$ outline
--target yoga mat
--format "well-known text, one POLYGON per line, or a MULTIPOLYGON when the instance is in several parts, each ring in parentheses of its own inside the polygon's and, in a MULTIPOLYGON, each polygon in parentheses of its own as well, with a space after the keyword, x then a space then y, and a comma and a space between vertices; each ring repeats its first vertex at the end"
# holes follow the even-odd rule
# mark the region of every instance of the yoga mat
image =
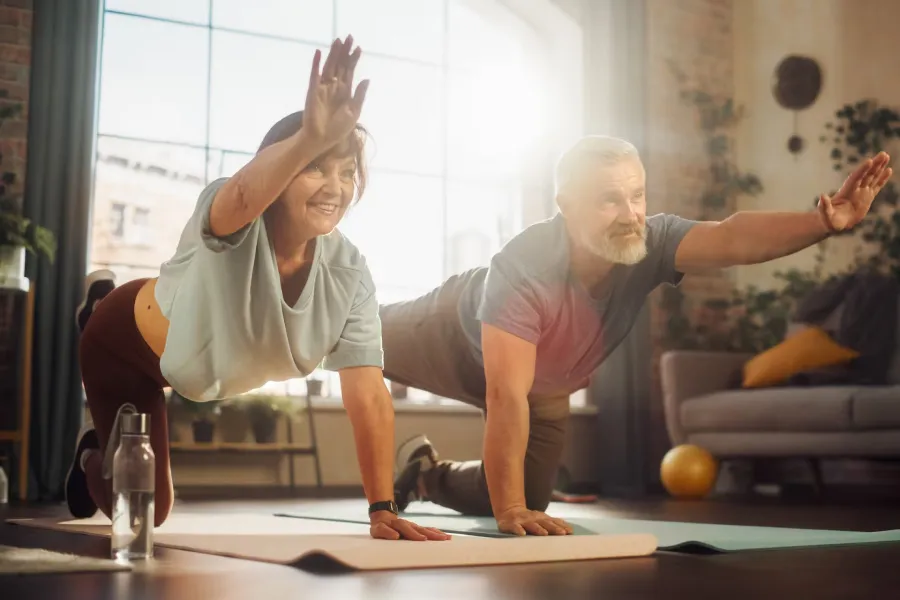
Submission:
POLYGON ((4 545, 0 545, 0 574, 9 575, 43 574, 52 573, 101 572, 131 571, 132 567, 126 564, 116 562, 111 559, 104 559, 81 556, 38 548, 23 548, 4 545))
MULTIPOLYGON (((656 538, 659 550, 689 553, 724 553, 737 551, 900 542, 900 530, 865 532, 743 526, 609 518, 574 518, 565 520, 573 526, 575 536, 561 536, 570 539, 586 535, 613 535, 650 534, 656 538)), ((515 536, 498 532, 494 518, 409 512, 402 515, 421 526, 434 527, 451 534, 463 534, 503 539, 515 536)), ((366 522, 341 511, 330 514, 323 506, 321 510, 309 510, 275 514, 281 517, 292 517, 310 520, 329 520, 343 522, 366 522)))
MULTIPOLYGON (((294 566, 310 570, 317 570, 341 567, 356 570, 377 570, 475 566, 568 561, 647 556, 657 550, 655 537, 645 534, 583 536, 577 539, 537 538, 502 539, 463 535, 455 536, 449 541, 425 542, 377 540, 370 537, 368 524, 300 519, 287 519, 270 515, 225 513, 212 515, 174 512, 153 534, 157 546, 294 566)), ((18 525, 110 537, 110 521, 104 515, 82 520, 36 519, 16 519, 7 521, 18 525)))

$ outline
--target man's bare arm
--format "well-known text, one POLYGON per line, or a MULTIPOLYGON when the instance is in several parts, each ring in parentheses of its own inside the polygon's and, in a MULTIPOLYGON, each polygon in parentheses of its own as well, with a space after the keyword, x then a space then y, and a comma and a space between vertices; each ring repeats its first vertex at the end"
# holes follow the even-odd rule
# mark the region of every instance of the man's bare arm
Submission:
POLYGON ((534 378, 536 354, 536 345, 493 326, 482 324, 482 346, 487 387, 486 392, 487 417, 484 437, 483 460, 493 513, 501 531, 522 535, 571 534, 573 529, 565 522, 528 509, 525 494, 525 471, 524 466, 530 428, 530 416, 528 397, 534 378))
POLYGON ((527 398, 533 382, 535 366, 536 348, 534 344, 485 323, 482 327, 482 345, 486 382, 486 400, 487 412, 483 451, 486 475, 492 506, 495 516, 515 507, 526 508, 524 490, 524 461, 530 427, 528 402, 527 398))
POLYGON ((675 255, 675 266, 678 271, 688 273, 701 270, 762 263, 798 252, 827 238, 830 232, 819 212, 756 212, 744 211, 735 214, 720 222, 702 222, 694 226, 681 241, 675 255))

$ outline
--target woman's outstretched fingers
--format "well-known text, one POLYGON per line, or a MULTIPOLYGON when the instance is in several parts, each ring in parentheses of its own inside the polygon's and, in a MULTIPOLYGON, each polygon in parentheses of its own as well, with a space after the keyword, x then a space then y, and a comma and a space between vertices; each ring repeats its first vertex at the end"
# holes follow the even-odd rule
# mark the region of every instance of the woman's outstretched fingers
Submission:
POLYGON ((332 43, 325 61, 322 71, 322 79, 327 81, 336 76, 335 75, 342 47, 342 43, 339 39, 335 39, 332 43))

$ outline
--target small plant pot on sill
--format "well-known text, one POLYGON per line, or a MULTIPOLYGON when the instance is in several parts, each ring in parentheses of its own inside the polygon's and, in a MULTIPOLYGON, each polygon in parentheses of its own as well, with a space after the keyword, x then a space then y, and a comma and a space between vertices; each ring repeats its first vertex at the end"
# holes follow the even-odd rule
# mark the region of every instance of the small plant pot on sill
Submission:
POLYGON ((306 380, 307 388, 307 392, 310 397, 321 397, 323 390, 323 381, 318 379, 313 379, 311 378, 306 380))
POLYGON ((240 406, 236 404, 223 403, 217 423, 217 428, 221 441, 225 443, 243 443, 247 441, 250 428, 245 410, 240 406))
POLYGON ((197 419, 192 422, 192 427, 194 442, 197 443, 210 443, 213 441, 215 430, 215 422, 210 420, 202 419, 197 419))
POLYGON ((262 444, 274 443, 276 439, 277 420, 279 413, 276 409, 262 402, 252 402, 247 408, 247 412, 250 422, 251 429, 256 442, 262 444))

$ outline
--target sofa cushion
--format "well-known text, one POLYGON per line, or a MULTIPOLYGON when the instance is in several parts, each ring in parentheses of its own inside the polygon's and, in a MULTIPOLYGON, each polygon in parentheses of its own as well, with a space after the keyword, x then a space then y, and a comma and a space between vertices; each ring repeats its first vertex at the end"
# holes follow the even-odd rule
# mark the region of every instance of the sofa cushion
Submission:
POLYGON ((822 432, 900 429, 900 386, 831 386, 827 387, 793 387, 746 390, 722 391, 686 400, 681 405, 681 420, 684 430, 689 433, 711 432, 822 432))
POLYGON ((793 387, 724 391, 697 397, 684 401, 681 406, 681 421, 685 432, 764 431, 820 432, 833 431, 844 431, 853 428, 851 408, 854 394, 862 388, 849 386, 843 387, 793 387))
POLYGON ((854 393, 852 418, 856 429, 866 430, 885 429, 900 429, 900 386, 878 386, 876 387, 863 388, 854 393))

